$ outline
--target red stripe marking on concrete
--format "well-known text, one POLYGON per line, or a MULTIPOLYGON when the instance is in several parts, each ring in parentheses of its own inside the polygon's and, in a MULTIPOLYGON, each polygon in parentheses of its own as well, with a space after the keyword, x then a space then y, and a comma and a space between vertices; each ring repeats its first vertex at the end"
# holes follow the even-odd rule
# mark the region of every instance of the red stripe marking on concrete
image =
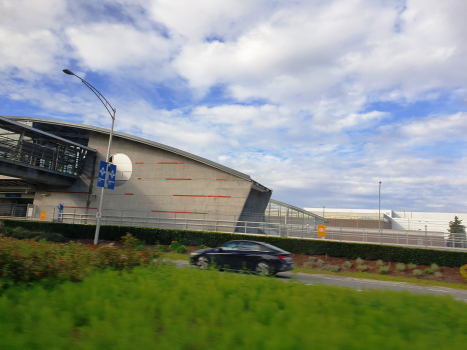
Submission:
POLYGON ((125 195, 133 195, 133 193, 125 193, 125 195))
POLYGON ((231 198, 231 196, 215 196, 199 195, 174 195, 172 196, 176 196, 193 197, 200 197, 217 198, 231 198))
POLYGON ((137 178, 138 180, 142 180, 142 178, 137 178))
POLYGON ((225 179, 215 179, 218 181, 228 181, 225 179))
POLYGON ((159 164, 185 164, 182 162, 158 162, 160 163, 156 163, 159 164))
POLYGON ((137 162, 134 164, 144 164, 144 162, 137 162))
POLYGON ((151 211, 153 212, 168 213, 177 213, 192 214, 205 214, 205 215, 209 213, 192 212, 185 212, 169 211, 151 211))
POLYGON ((189 179, 175 178, 166 178, 166 180, 191 180, 193 179, 189 179))
POLYGON ((45 191, 48 193, 68 193, 83 194, 87 194, 90 192, 80 192, 64 191, 45 191))
POLYGON ((97 210, 97 208, 93 208, 81 207, 77 207, 65 206, 62 208, 71 209, 90 209, 97 210))

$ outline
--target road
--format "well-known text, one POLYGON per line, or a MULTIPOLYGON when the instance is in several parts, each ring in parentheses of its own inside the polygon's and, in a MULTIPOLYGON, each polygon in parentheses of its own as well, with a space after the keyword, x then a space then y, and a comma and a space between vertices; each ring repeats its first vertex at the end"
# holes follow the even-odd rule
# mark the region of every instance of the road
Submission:
MULTIPOLYGON (((467 290, 461 290, 449 288, 433 286, 420 286, 408 283, 400 282, 393 282, 379 281, 347 277, 341 277, 332 275, 297 273, 284 272, 277 274, 276 278, 286 281, 291 280, 294 276, 300 281, 310 285, 320 284, 329 285, 333 285, 343 287, 349 287, 361 291, 361 290, 378 289, 400 291, 408 291, 415 294, 450 295, 457 300, 467 302, 467 290)), ((183 267, 190 266, 187 261, 175 260, 174 263, 179 267, 183 267)))

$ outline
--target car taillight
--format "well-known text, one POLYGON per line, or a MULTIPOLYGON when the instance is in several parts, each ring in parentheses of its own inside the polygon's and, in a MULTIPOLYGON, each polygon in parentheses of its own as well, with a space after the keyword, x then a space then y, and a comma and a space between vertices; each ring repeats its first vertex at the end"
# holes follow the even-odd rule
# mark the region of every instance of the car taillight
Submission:
POLYGON ((278 255, 276 256, 282 260, 283 260, 287 257, 282 255, 278 255))

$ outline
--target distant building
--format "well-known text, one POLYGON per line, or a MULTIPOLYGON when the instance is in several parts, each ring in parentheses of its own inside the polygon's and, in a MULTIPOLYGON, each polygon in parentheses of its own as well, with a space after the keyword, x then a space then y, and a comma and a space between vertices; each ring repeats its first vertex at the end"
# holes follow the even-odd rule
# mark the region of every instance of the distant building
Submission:
MULTIPOLYGON (((394 230, 425 231, 425 225, 427 231, 447 233, 449 226, 449 222, 454 220, 455 215, 467 225, 467 213, 450 213, 428 212, 397 211, 385 209, 381 209, 381 228, 394 230)), ((328 221, 327 225, 332 226, 367 228, 378 229, 378 209, 343 209, 325 208, 324 217, 328 221)), ((323 208, 304 208, 308 211, 317 214, 323 215, 323 208)))

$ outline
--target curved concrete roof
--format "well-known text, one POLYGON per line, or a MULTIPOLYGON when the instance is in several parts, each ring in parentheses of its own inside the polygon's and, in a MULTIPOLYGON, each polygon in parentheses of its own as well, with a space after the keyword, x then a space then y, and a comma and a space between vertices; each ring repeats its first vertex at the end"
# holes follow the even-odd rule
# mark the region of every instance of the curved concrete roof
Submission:
MULTIPOLYGON (((181 150, 153 141, 132 135, 120 132, 114 130, 113 135, 118 137, 137 142, 171 152, 188 158, 213 167, 254 183, 255 187, 268 191, 270 191, 270 189, 261 185, 253 180, 252 180, 250 176, 209 160, 181 150)), ((104 128, 88 125, 70 122, 49 119, 32 117, 10 116, 1 116, 18 122, 37 122, 83 129, 105 134, 110 134, 110 130, 104 128)))

